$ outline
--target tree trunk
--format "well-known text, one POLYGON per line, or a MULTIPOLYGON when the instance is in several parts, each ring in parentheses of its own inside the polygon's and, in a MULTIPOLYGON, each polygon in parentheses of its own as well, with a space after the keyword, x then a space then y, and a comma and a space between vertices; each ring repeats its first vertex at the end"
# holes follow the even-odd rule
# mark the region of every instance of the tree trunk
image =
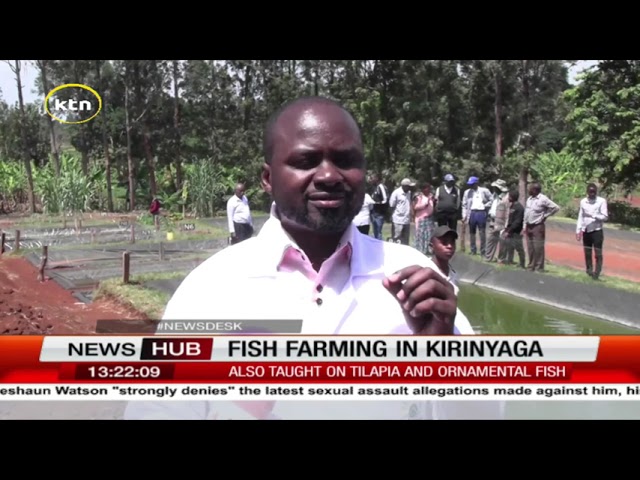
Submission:
POLYGON ((520 202, 524 205, 526 204, 526 200, 528 196, 528 181, 529 169, 527 165, 522 165, 520 169, 519 176, 519 188, 520 202))
POLYGON ((172 68, 173 66, 174 106, 174 115, 173 122, 174 120, 175 150, 174 150, 176 157, 175 156, 176 175, 176 189, 179 190, 183 187, 183 178, 181 158, 181 144, 180 121, 179 83, 179 66, 177 60, 173 60, 172 68))
POLYGON ((151 196, 154 197, 157 195, 157 187, 155 171, 155 160, 153 155, 153 151, 151 143, 151 138, 146 115, 145 113, 145 117, 143 120, 143 147, 149 170, 149 185, 151 192, 151 196))
MULTIPOLYGON (((522 60, 522 66, 523 70, 522 72, 523 94, 525 103, 524 122, 525 130, 528 134, 525 141, 525 151, 528 151, 531 145, 530 137, 531 133, 530 130, 531 126, 530 117, 530 90, 528 70, 528 60, 522 60)), ((528 156, 526 156, 521 166, 519 177, 519 184, 520 194, 523 204, 526 202, 528 186, 529 167, 528 162, 528 156)))
POLYGON ((131 132, 130 109, 130 102, 128 66, 125 66, 125 119, 126 141, 126 145, 128 168, 129 198, 129 211, 133 211, 135 208, 135 175, 132 155, 131 146, 131 132))
POLYGON ((15 68, 12 68, 16 76, 18 92, 20 115, 20 130, 22 142, 22 149, 24 165, 27 178, 29 210, 32 214, 36 212, 36 207, 33 174, 31 167, 30 155, 28 149, 28 143, 26 129, 26 115, 24 106, 24 102, 22 90, 21 73, 21 67, 20 60, 15 60, 15 68))
POLYGON ((496 70, 494 74, 495 88, 495 103, 494 107, 495 115, 495 156, 498 163, 498 172, 501 171, 503 152, 503 140, 502 117, 502 78, 500 70, 500 67, 496 67, 496 70))
POLYGON ((250 97, 252 94, 252 64, 247 64, 245 68, 244 82, 243 97, 244 106, 243 121, 243 127, 244 131, 248 131, 250 127, 251 112, 252 102, 250 97))
MULTIPOLYGON (((81 124, 76 126, 79 130, 80 142, 81 164, 82 170, 84 175, 88 177, 89 171, 89 157, 87 149, 85 131, 85 124, 81 124)), ((78 60, 73 60, 74 68, 74 75, 75 83, 79 84, 83 83, 80 74, 78 60)))
MULTIPOLYGON (((55 172, 57 177, 60 177, 60 161, 55 134, 55 122, 53 118, 49 117, 47 122, 50 136, 51 153, 53 159, 55 172)), ((45 97, 51 89, 48 80, 46 68, 47 68, 47 60, 39 60, 37 63, 40 69, 42 79, 44 94, 45 97)))
MULTIPOLYGON (((103 111, 101 117, 101 122, 103 147, 105 158, 105 169, 107 192, 107 208, 108 212, 113 212, 114 208, 112 191, 111 174, 111 163, 108 138, 106 112, 103 111)), ((101 70, 101 61, 96 59, 96 68, 97 82, 103 97, 103 103, 105 100, 105 89, 102 81, 101 70)))

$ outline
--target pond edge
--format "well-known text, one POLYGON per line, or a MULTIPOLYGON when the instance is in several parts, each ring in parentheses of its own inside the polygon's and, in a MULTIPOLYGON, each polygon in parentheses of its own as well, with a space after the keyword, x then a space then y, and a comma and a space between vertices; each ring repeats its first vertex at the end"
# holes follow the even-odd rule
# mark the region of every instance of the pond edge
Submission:
POLYGON ((474 285, 567 311, 640 329, 640 294, 606 287, 595 282, 593 285, 580 283, 543 273, 533 272, 519 269, 515 270, 497 269, 491 264, 475 259, 468 255, 457 254, 450 262, 457 274, 463 289, 465 283, 474 285))

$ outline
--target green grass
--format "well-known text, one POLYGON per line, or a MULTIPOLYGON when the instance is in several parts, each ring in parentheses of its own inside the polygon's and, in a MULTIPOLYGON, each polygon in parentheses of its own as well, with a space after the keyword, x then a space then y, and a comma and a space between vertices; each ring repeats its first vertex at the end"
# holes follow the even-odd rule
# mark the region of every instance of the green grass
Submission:
POLYGON ((640 283, 616 277, 608 276, 602 276, 596 281, 586 275, 584 271, 571 268, 546 262, 545 270, 552 275, 579 283, 600 285, 611 288, 628 291, 634 293, 640 293, 640 283))
POLYGON ((123 284, 122 279, 110 279, 102 282, 95 293, 95 298, 111 298, 123 305, 130 307, 151 319, 160 319, 170 298, 168 293, 145 287, 144 283, 157 280, 176 279, 181 279, 186 276, 186 272, 168 272, 166 273, 154 273, 137 275, 131 279, 129 284, 123 284))
MULTIPOLYGON (((613 223, 607 222, 604 228, 610 229, 626 231, 630 231, 640 233, 640 228, 633 227, 622 224, 617 223, 613 223)), ((560 217, 554 216, 549 219, 559 223, 564 223, 576 225, 577 220, 567 217, 560 217)))

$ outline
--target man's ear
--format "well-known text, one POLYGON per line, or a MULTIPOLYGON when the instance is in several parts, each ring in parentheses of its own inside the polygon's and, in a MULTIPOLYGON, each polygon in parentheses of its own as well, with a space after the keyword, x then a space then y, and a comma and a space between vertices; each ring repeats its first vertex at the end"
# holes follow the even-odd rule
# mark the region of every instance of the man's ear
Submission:
POLYGON ((261 177, 261 183, 264 191, 270 195, 272 194, 271 179, 271 166, 264 162, 261 177))

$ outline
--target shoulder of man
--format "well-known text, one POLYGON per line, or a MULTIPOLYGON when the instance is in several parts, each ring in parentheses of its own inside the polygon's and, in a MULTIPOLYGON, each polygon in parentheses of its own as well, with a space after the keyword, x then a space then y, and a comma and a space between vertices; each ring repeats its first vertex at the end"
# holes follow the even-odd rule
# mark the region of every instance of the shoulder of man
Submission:
POLYGON ((242 286, 241 282, 247 278, 247 269, 252 262, 247 260, 257 254, 260 249, 257 237, 252 237, 240 243, 227 247, 211 256, 189 273, 176 290, 167 305, 162 319, 178 320, 183 319, 197 319, 196 315, 203 304, 209 304, 217 298, 226 300, 228 296, 225 292, 232 293, 242 286))

